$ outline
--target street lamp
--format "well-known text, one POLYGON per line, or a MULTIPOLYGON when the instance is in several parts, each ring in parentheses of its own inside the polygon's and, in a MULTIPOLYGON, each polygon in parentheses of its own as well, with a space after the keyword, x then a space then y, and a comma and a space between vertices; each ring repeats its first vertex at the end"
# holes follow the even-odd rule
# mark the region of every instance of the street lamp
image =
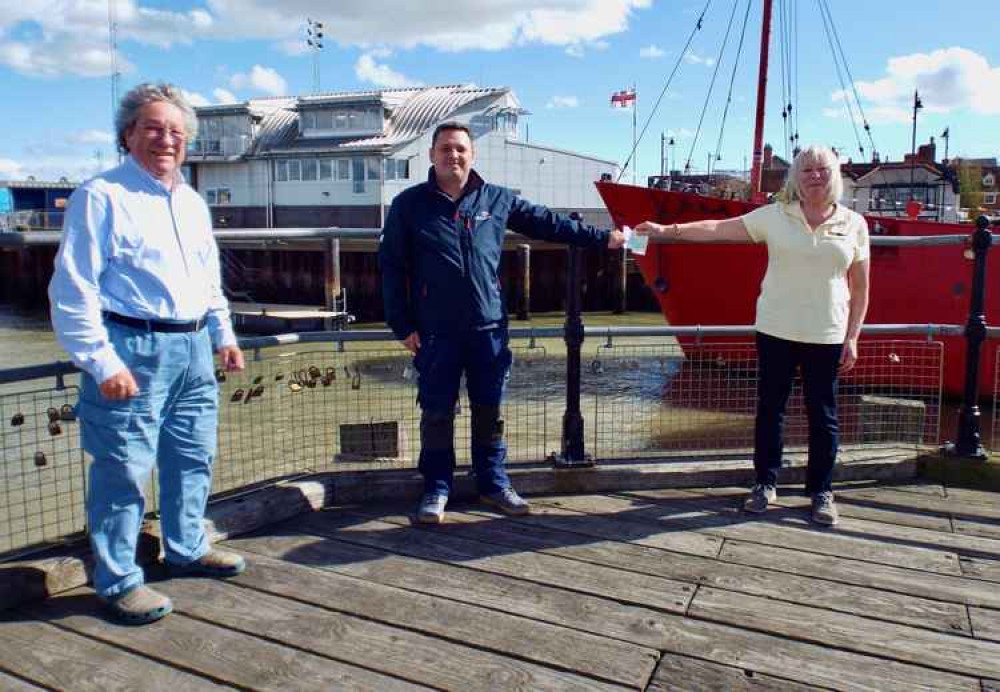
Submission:
POLYGON ((319 93, 320 89, 320 77, 319 54, 323 47, 323 39, 324 35, 322 22, 307 18, 307 32, 306 41, 308 49, 312 54, 313 68, 313 93, 319 93))

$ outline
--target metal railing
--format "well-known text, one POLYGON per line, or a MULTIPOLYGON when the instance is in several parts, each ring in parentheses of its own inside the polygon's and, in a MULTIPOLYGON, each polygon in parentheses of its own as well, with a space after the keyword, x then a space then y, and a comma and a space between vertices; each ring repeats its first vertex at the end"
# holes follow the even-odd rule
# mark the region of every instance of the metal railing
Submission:
MULTIPOLYGON (((336 331, 244 339, 249 365, 243 373, 219 374, 219 448, 215 465, 214 498, 295 476, 321 472, 415 467, 419 451, 419 414, 411 358, 388 331, 336 331)), ((756 375, 755 353, 750 343, 700 342, 701 337, 735 337, 751 335, 750 327, 678 328, 585 328, 590 339, 582 353, 581 404, 587 449, 600 460, 640 460, 747 451, 751 447, 756 375)), ((0 384, 21 383, 22 391, 0 392, 3 429, 0 474, 0 556, 11 557, 83 532, 87 458, 80 447, 74 408, 78 394, 75 368, 67 362, 0 371, 0 384)), ((941 411, 942 344, 932 340, 905 341, 867 338, 854 374, 842 382, 840 397, 842 439, 846 445, 917 445, 938 443, 941 411)), ((510 464, 534 464, 558 455, 564 442, 566 356, 559 328, 511 331, 514 356, 504 408, 510 464)), ((463 394, 456 420, 456 451, 460 467, 469 466, 469 409, 463 394)), ((787 423, 789 449, 804 445, 806 427, 796 386, 787 423)), ((909 330, 904 326, 869 327, 872 337, 909 330)), ((928 335, 953 333, 958 327, 909 327, 928 335)), ((151 484, 148 507, 156 510, 156 488, 151 484)))
MULTIPOLYGON (((590 459, 663 458, 694 450, 742 451, 750 447, 756 373, 755 353, 746 341, 725 342, 751 333, 749 327, 584 328, 579 312, 580 261, 571 261, 568 317, 564 329, 510 330, 516 351, 505 408, 511 463, 537 462, 549 456, 558 466, 585 463, 590 459), (539 344, 539 340, 561 338, 566 344, 539 344)), ((394 339, 388 331, 297 334, 242 341, 251 356, 248 370, 220 381, 220 441, 216 472, 216 495, 315 471, 414 467, 418 449, 418 410, 409 355, 399 347, 382 345, 394 339)), ((4 426, 0 485, 0 559, 82 532, 85 456, 80 449, 72 410, 76 394, 72 364, 59 363, 0 372, 0 385, 55 377, 55 385, 0 395, 4 426)), ((842 381, 840 408, 844 443, 865 445, 939 443, 943 349, 933 336, 964 334, 969 344, 967 363, 977 363, 983 339, 994 335, 982 319, 983 263, 989 246, 987 225, 980 222, 973 248, 977 259, 970 321, 964 328, 954 325, 882 325, 865 327, 867 337, 920 333, 926 340, 866 340, 856 371, 842 381)), ((976 382, 966 388, 955 454, 981 457, 976 382)), ((456 424, 456 449, 461 464, 468 464, 468 408, 463 400, 456 424)), ((804 440, 804 423, 793 399, 788 422, 788 443, 793 448, 804 440)), ((876 238, 889 244, 911 245, 965 242, 965 236, 923 239, 876 238)), ((348 237, 351 231, 303 231, 303 237, 348 237)), ((977 368, 969 364, 966 377, 976 381, 977 368)))

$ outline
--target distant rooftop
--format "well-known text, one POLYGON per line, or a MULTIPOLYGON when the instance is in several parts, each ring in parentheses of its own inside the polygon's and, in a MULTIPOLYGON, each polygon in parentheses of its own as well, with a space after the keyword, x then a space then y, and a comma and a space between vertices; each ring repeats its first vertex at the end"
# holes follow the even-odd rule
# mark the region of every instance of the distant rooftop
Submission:
POLYGON ((72 181, 64 179, 57 181, 42 181, 30 179, 26 180, 0 180, 0 188, 40 189, 73 188, 77 187, 81 183, 78 181, 72 181))

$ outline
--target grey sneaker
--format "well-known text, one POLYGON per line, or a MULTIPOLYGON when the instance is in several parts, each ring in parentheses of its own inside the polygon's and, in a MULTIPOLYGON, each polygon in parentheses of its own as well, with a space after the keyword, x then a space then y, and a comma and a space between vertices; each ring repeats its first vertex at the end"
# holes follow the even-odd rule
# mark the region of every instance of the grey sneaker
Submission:
POLYGON ((819 492, 812 495, 812 503, 811 518, 814 523, 826 526, 832 526, 838 523, 839 519, 839 514, 834 501, 834 494, 830 491, 819 492))
POLYGON ((102 599, 105 607, 120 623, 131 625, 144 625, 157 621, 172 612, 172 603, 169 598, 145 586, 139 586, 110 599, 102 599))
POLYGON ((448 501, 448 495, 433 493, 426 493, 422 496, 418 506, 416 518, 419 523, 434 524, 441 523, 444 517, 445 508, 448 501))
POLYGON ((481 495, 480 499, 484 504, 498 509, 505 514, 515 516, 522 516, 530 513, 530 505, 522 498, 517 493, 512 487, 508 487, 498 492, 481 495))
POLYGON ((744 507, 745 511, 753 513, 762 513, 766 511, 769 505, 776 500, 776 488, 772 485, 759 484, 754 485, 749 496, 744 503, 744 507))
POLYGON ((216 549, 212 549, 199 559, 185 564, 178 564, 168 563, 168 569, 173 576, 197 576, 218 577, 222 578, 235 576, 241 574, 246 568, 246 561, 240 554, 216 549))

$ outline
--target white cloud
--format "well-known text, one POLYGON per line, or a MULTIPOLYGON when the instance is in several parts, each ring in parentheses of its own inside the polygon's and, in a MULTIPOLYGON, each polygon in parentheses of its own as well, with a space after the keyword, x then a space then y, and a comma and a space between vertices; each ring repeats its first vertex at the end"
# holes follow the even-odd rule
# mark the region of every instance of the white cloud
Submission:
POLYGON ((649 59, 662 57, 665 55, 665 51, 661 48, 652 44, 651 45, 641 48, 639 52, 639 57, 649 59))
POLYGON ((114 134, 110 131, 90 129, 71 134, 69 137, 69 141, 76 144, 89 144, 110 145, 114 144, 114 134))
POLYGON ((421 86, 421 82, 409 78, 402 74, 391 69, 388 65, 378 63, 370 52, 361 55, 355 65, 355 75, 361 82, 369 82, 379 87, 394 88, 413 86, 421 86))
POLYGON ((584 47, 580 44, 573 44, 566 47, 564 53, 569 56, 576 58, 583 58, 585 54, 584 47))
POLYGON ((715 65, 715 59, 711 57, 702 57, 690 50, 684 53, 684 59, 686 63, 697 65, 705 65, 707 68, 715 65))
POLYGON ((559 96, 557 95, 550 98, 549 102, 544 106, 548 109, 552 109, 575 108, 579 106, 579 99, 575 96, 559 96))
MULTIPOLYGON (((870 82, 857 82, 856 86, 861 97, 877 107, 880 117, 887 118, 886 122, 900 122, 899 115, 911 112, 914 90, 919 91, 920 97, 926 111, 944 113, 967 109, 979 114, 991 115, 1000 114, 1000 67, 991 66, 987 58, 970 50, 958 46, 934 51, 890 58, 886 67, 886 76, 870 82)), ((843 99, 843 93, 835 92, 832 96, 833 100, 843 99)), ((871 121, 875 121, 867 106, 865 110, 871 121)))
POLYGON ((183 95, 190 105, 194 107, 201 107, 211 105, 211 101, 203 95, 197 92, 193 92, 181 89, 183 95))
MULTIPOLYGON (((108 4, 100 0, 23 0, 17 3, 8 0, 0 4, 0 34, 13 35, 18 28, 17 38, 0 44, 0 64, 27 76, 52 77, 67 75, 85 77, 106 77, 110 71, 110 58, 108 50, 108 4)), ((204 10, 177 12, 141 7, 132 0, 116 0, 116 25, 118 29, 118 69, 125 74, 135 70, 127 55, 130 42, 167 48, 178 43, 187 44, 213 30, 213 16, 204 10)))
POLYGON ((239 101, 235 95, 230 91, 223 88, 215 88, 212 93, 217 103, 222 104, 229 104, 236 103, 239 101))
POLYGON ((22 179, 26 177, 23 166, 20 162, 10 159, 0 158, 0 179, 11 180, 15 180, 22 179))
POLYGON ((250 90, 273 96, 280 96, 287 93, 287 83, 275 69, 254 64, 249 73, 236 73, 230 78, 229 83, 232 88, 238 90, 250 90))
POLYGON ((469 0, 459 3, 421 3, 410 0, 342 0, 334 4, 321 0, 297 0, 294 13, 284 5, 266 0, 206 0, 215 20, 214 33, 220 35, 288 41, 302 32, 302 17, 312 16, 324 22, 325 37, 329 42, 362 47, 367 50, 372 46, 395 46, 407 48, 422 45, 445 51, 480 50, 497 50, 521 43, 535 43, 564 46, 591 41, 625 31, 635 11, 651 6, 653 0, 469 0))

